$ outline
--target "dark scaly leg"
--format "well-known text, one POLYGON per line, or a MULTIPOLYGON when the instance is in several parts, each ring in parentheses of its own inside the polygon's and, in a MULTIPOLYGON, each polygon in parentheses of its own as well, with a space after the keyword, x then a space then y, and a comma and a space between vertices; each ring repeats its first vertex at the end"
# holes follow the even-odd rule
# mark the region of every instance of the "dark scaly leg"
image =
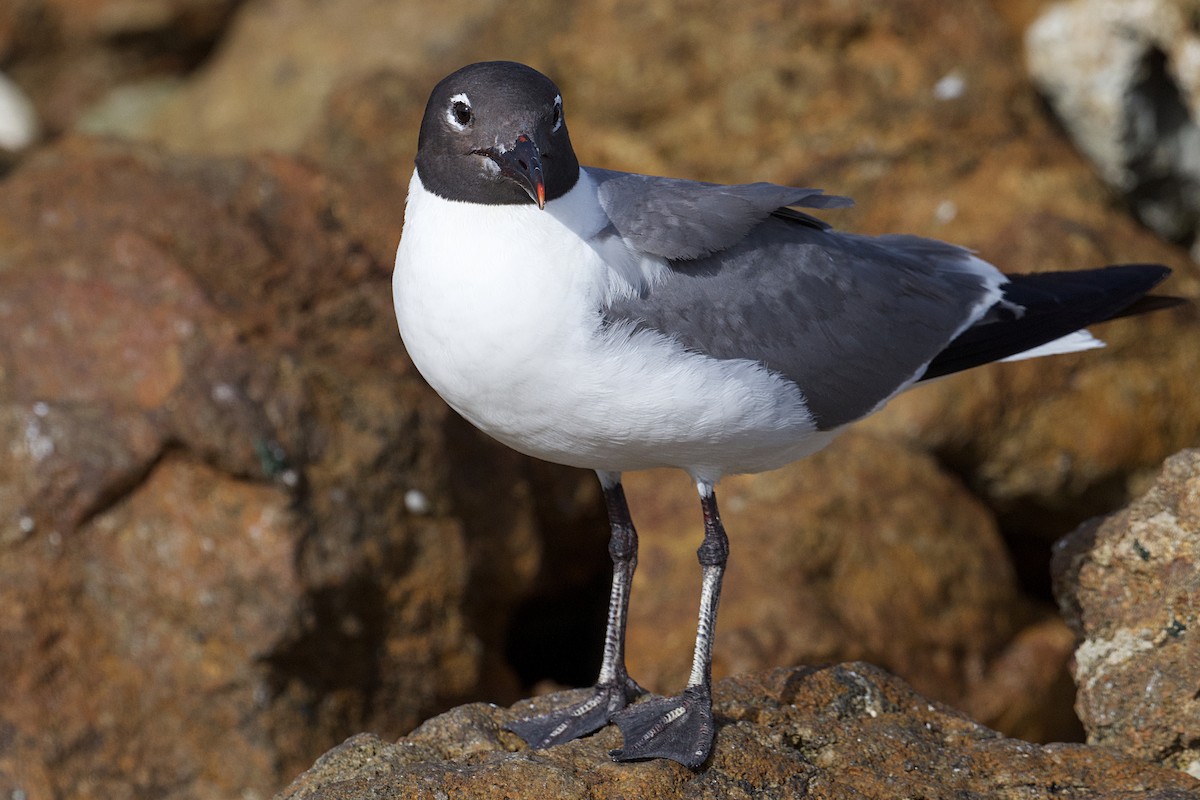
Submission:
POLYGON ((702 570, 702 591, 693 663, 687 686, 680 695, 672 697, 656 697, 629 707, 613 718, 623 735, 624 747, 611 752, 614 760, 623 761, 651 758, 668 758, 694 769, 703 764, 710 752, 715 731, 712 714, 712 691, 711 672, 712 648, 722 580, 728 555, 728 541, 720 519, 712 484, 698 483, 704 519, 705 535, 697 554, 702 570))
POLYGON ((506 727, 520 736, 533 748, 542 749, 587 735, 603 727, 623 708, 644 690, 628 676, 624 660, 625 632, 631 584, 637 561, 637 535, 630 516, 619 474, 598 472, 603 489, 611 527, 609 550, 613 563, 613 575, 602 663, 597 683, 591 696, 579 703, 540 715, 526 718, 509 723, 506 727))

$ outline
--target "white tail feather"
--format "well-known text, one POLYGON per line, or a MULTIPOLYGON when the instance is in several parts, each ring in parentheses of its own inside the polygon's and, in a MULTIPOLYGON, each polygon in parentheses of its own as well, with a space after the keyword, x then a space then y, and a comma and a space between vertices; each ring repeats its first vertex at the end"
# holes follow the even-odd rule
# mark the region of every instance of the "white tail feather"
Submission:
POLYGON ((1068 353, 1105 347, 1105 343, 1091 335, 1087 330, 1082 329, 1027 350, 999 360, 1007 362, 1016 361, 1052 355, 1068 353))

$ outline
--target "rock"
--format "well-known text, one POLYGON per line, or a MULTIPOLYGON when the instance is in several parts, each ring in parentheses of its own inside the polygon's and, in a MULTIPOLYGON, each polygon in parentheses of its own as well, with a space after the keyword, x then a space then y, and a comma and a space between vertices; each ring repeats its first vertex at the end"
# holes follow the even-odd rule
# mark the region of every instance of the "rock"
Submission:
POLYGON ((933 450, 949 466, 964 473, 969 486, 998 513, 1004 532, 1017 549, 1040 552, 1036 569, 1044 572, 1047 543, 1088 516, 1111 511, 1138 490, 1170 451, 1200 438, 1200 402, 1191 386, 1191 373, 1200 356, 1196 310, 1188 308, 1098 326, 1094 332, 1108 344, 1104 351, 981 368, 914 391, 895 399, 883 413, 862 425, 873 432, 912 439, 933 450))
POLYGON ((494 0, 450 0, 433 7, 417 4, 399 4, 385 0, 345 0, 334 5, 315 0, 266 0, 246 5, 235 20, 218 56, 197 76, 145 120, 136 120, 136 128, 112 129, 123 135, 165 143, 180 150, 221 153, 296 152, 318 126, 328 103, 337 101, 334 89, 348 79, 389 69, 424 77, 426 87, 459 65, 453 55, 494 15, 507 8, 494 0))
POLYGON ((270 695, 270 674, 259 665, 286 641, 302 586, 294 567, 297 553, 288 493, 278 487, 231 480, 203 464, 168 454, 125 499, 60 537, 37 536, 19 552, 24 569, 5 569, 6 612, 0 625, 9 644, 0 665, 9 694, 2 715, 24 740, 42 739, 21 753, 26 763, 52 765, 55 785, 75 796, 111 796, 130 786, 175 797, 182 787, 197 796, 212 797, 270 783, 280 751, 270 741, 271 724, 296 714, 270 695), (76 749, 74 756, 55 760, 52 748, 76 749), (119 764, 121 774, 113 775, 106 764, 119 764))
MULTIPOLYGON (((299 148, 303 157, 321 165, 323 172, 332 178, 330 189, 352 232, 364 242, 373 256, 383 262, 394 260, 397 243, 396 219, 405 203, 416 149, 415 135, 399 135, 401 131, 414 132, 418 129, 431 83, 414 80, 407 72, 386 69, 346 78, 337 85, 323 112, 299 148)), ((441 76, 430 76, 435 82, 441 76)))
POLYGON ((184 83, 179 76, 168 74, 125 83, 115 86, 77 115, 73 122, 73 131, 96 136, 123 136, 148 124, 181 89, 184 83))
POLYGON ((1029 71, 1081 149, 1090 158, 1106 182, 1126 198, 1146 224, 1171 240, 1193 242, 1200 222, 1200 124, 1196 121, 1200 102, 1200 72, 1196 71, 1200 40, 1194 28, 1195 3, 1190 0, 1155 0, 1130 4, 1122 0, 1076 0, 1054 4, 1029 28, 1026 39, 1029 71))
POLYGON ((1001 650, 990 658, 984 671, 965 698, 957 704, 972 717, 1009 736, 1036 742, 1066 742, 1083 740, 1083 731, 1073 708, 1075 690, 1068 669, 1075 642, 1074 634, 1059 616, 1039 606, 1040 615, 1034 615, 1001 650))
POLYGON ((48 133, 56 135, 72 128, 89 107, 117 87, 154 77, 177 76, 196 67, 210 52, 241 0, 7 0, 0 8, 0 60, 30 96, 48 133))
MULTIPOLYGON (((1106 749, 1066 744, 1040 746, 1004 737, 935 702, 926 700, 899 680, 868 664, 849 663, 820 669, 781 669, 724 680, 716 685, 715 712, 718 726, 713 756, 697 773, 662 759, 624 765, 611 762, 607 752, 621 742, 613 725, 590 737, 533 754, 513 735, 500 729, 505 722, 527 712, 528 703, 510 710, 482 704, 464 706, 431 720, 393 745, 367 733, 354 737, 323 756, 277 797, 281 800, 335 800, 354 797, 421 798, 468 796, 475 798, 683 797, 830 798, 949 796, 1019 799, 1057 796, 1183 800, 1200 793, 1200 782, 1181 773, 1151 765, 1106 749)), ((533 702, 535 706, 566 699, 558 696, 533 702)))
POLYGON ((32 104, 21 88, 0 72, 0 159, 7 159, 34 143, 39 136, 39 126, 32 104))
MULTIPOLYGON (((1063 623, 1023 598, 994 518, 958 480, 946 474, 928 455, 890 439, 851 431, 818 455, 770 474, 729 477, 718 486, 718 499, 732 545, 714 651, 714 672, 717 678, 784 664, 816 664, 849 659, 864 659, 896 673, 926 695, 965 710, 986 724, 1046 742, 1080 735, 1072 710, 1073 688, 1066 670, 1074 639, 1063 623)), ((665 471, 627 475, 626 490, 642 542, 629 615, 628 660, 635 679, 654 692, 675 692, 686 683, 695 631, 700 579, 694 552, 700 537, 698 503, 690 481, 665 471)))
POLYGON ((47 783, 63 797, 224 797, 273 791, 332 743, 364 727, 398 734, 467 696, 518 697, 515 678, 502 658, 507 619, 539 567, 538 527, 571 518, 574 472, 541 487, 548 502, 568 510, 535 518, 524 460, 469 433, 417 377, 397 340, 386 265, 374 262, 331 209, 323 178, 293 160, 188 158, 76 138, 28 157, 0 187, 0 606, 0 795, 28 796, 47 783))
POLYGON ((1127 508, 1107 518, 1087 523, 1057 544, 1053 564, 1056 591, 1062 611, 1080 639, 1072 671, 1079 689, 1076 707, 1091 743, 1115 748, 1141 759, 1169 764, 1200 778, 1200 583, 1200 450, 1186 450, 1169 459, 1151 489, 1127 508))

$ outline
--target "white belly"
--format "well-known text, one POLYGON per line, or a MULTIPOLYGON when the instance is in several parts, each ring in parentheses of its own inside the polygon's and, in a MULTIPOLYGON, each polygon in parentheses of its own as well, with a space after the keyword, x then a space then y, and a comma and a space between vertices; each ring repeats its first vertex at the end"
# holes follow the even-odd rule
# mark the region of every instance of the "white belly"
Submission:
POLYGON ((533 206, 478 206, 448 201, 427 193, 414 172, 393 281, 393 294, 401 336, 415 365, 432 387, 457 411, 482 430, 517 450, 551 461, 613 472, 672 465, 713 481, 728 472, 750 472, 777 467, 823 447, 833 434, 817 433, 795 386, 749 361, 722 361, 686 351, 658 333, 602 326, 601 312, 606 294, 621 282, 590 242, 604 222, 589 179, 542 211, 533 206))

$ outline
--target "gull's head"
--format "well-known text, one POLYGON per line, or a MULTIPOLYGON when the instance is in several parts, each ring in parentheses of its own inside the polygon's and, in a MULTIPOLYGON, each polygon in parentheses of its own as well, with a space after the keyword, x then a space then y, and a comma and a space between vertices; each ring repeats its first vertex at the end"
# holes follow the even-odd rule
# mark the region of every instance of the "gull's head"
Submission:
POLYGON ((573 188, 580 172, 565 123, 561 93, 551 80, 534 69, 516 62, 473 63, 445 77, 432 91, 421 126, 416 165, 424 188, 447 199, 495 205, 536 204, 539 208, 573 188))

